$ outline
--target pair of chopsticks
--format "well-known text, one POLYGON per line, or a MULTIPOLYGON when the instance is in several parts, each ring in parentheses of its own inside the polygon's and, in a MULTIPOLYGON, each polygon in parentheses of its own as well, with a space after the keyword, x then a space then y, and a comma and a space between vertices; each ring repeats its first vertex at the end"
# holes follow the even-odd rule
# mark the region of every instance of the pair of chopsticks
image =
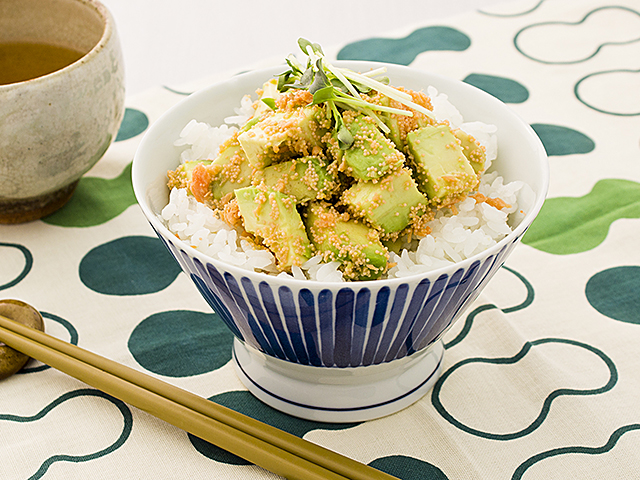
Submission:
POLYGON ((396 478, 371 467, 249 417, 143 373, 26 326, 0 315, 0 341, 21 352, 102 391, 265 469, 289 479, 312 480, 391 480, 396 478))

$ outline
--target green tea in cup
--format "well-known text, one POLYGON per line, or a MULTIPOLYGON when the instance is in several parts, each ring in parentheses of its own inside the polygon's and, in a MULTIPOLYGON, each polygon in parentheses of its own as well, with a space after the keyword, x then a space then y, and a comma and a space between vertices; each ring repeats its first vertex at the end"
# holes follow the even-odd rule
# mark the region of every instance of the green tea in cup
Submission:
POLYGON ((79 60, 86 53, 59 45, 53 45, 45 43, 25 42, 9 42, 0 44, 0 85, 21 82, 42 76, 59 70, 79 60))

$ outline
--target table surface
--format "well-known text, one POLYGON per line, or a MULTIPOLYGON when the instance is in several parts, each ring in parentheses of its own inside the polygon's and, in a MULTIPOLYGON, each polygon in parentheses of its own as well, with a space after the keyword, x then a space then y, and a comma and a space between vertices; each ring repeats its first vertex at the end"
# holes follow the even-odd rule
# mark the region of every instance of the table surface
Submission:
MULTIPOLYGON (((640 0, 546 0, 435 2, 326 1, 310 8, 306 4, 251 2, 104 0, 116 19, 124 54, 127 79, 127 111, 118 137, 101 161, 81 181, 73 198, 63 209, 40 221, 0 228, 0 298, 22 299, 40 309, 49 333, 255 417, 406 480, 503 479, 640 478, 640 372, 637 353, 640 342, 640 22, 640 0), (504 101, 538 132, 550 158, 550 192, 542 211, 504 267, 445 337, 444 373, 433 392, 399 413, 373 421, 341 425, 304 421, 274 411, 253 398, 237 379, 230 361, 232 337, 154 235, 132 196, 130 164, 143 133, 161 114, 191 92, 239 72, 279 62, 295 49, 300 35, 322 44, 329 57, 389 61, 443 74, 477 86, 504 101)), ((0 382, 0 479, 269 479, 275 476, 33 360, 19 374, 0 382)))

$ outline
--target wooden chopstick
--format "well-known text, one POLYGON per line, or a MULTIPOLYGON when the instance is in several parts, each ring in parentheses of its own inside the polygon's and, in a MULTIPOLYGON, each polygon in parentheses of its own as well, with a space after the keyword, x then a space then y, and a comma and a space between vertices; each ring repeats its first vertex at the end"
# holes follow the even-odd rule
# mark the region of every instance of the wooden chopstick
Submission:
POLYGON ((138 371, 26 326, 0 315, 0 338, 5 344, 144 411, 272 472, 290 479, 311 480, 320 479, 335 480, 392 480, 397 478, 313 443, 305 440, 138 371))

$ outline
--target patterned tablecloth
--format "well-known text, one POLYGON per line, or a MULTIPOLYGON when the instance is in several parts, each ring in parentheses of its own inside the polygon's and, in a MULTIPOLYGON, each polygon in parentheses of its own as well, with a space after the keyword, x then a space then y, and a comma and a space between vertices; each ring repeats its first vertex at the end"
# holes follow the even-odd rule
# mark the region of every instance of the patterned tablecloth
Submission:
MULTIPOLYGON (((389 61, 447 75, 479 87, 507 103, 537 131, 550 157, 551 175, 549 198, 524 240, 485 291, 445 337, 446 350, 443 374, 431 393, 412 406, 392 416, 373 421, 343 425, 314 423, 283 415, 256 401, 241 385, 230 363, 232 336, 155 237, 134 200, 130 177, 132 156, 147 126, 191 91, 234 74, 205 79, 179 89, 162 87, 127 99, 125 119, 116 140, 103 159, 82 180, 74 197, 63 209, 39 222, 0 228, 0 297, 24 300, 42 311, 48 332, 381 469, 406 480, 483 479, 640 479, 640 373, 638 355, 640 332, 640 0, 528 0, 429 23, 417 19, 406 29, 325 49, 332 58, 389 61)), ((0 382, 0 479, 261 479, 275 476, 33 360, 19 374, 0 382)), ((276 52, 272 63, 279 62, 290 52, 276 52)))

